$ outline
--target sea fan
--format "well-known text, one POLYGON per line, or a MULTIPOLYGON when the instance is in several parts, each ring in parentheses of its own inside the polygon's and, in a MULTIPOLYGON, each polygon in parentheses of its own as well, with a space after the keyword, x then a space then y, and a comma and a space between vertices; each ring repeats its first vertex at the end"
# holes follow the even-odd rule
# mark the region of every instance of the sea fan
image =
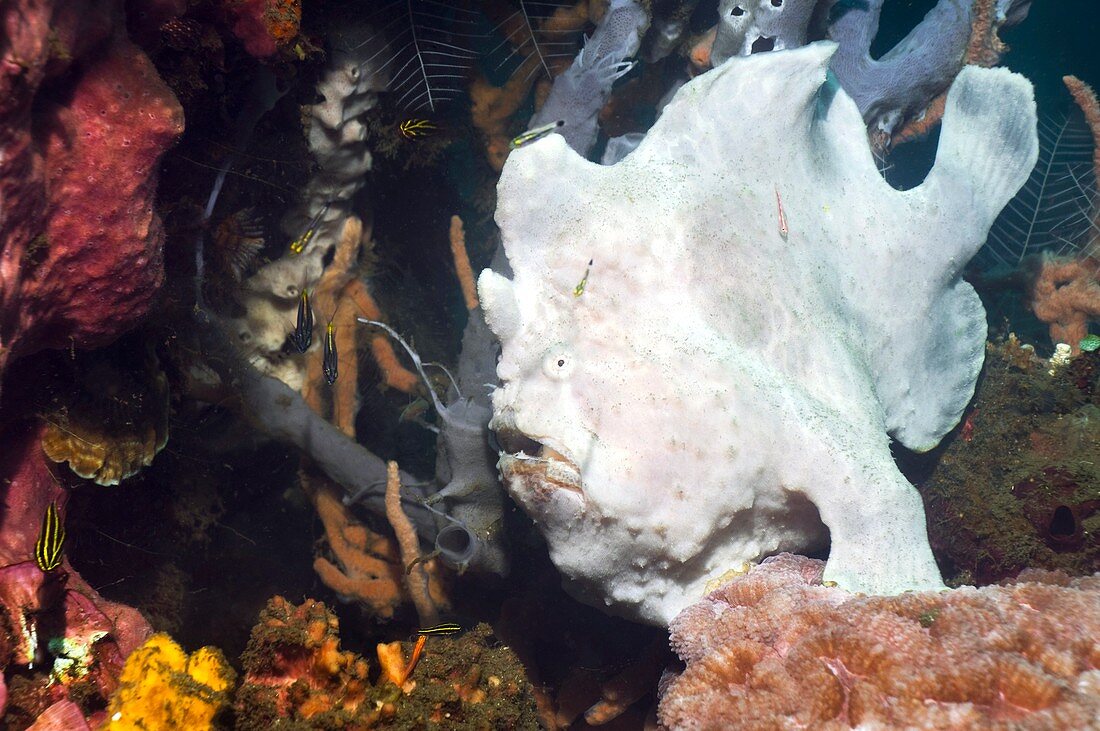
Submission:
POLYGON ((370 19, 387 38, 387 42, 364 62, 363 66, 384 58, 377 71, 388 70, 391 75, 388 91, 395 95, 394 104, 408 111, 436 112, 442 106, 462 93, 467 72, 476 55, 470 47, 475 39, 483 36, 477 32, 478 14, 455 4, 433 0, 396 0, 380 8, 370 19))
POLYGON ((1092 136, 1080 110, 1075 109, 1061 118, 1041 118, 1038 127, 1040 151, 1037 163, 1028 180, 994 222, 981 255, 987 262, 1015 267, 1028 255, 1049 251, 1060 254, 1071 254, 1090 249, 1097 239, 1095 227, 1097 198, 1096 180, 1092 165, 1092 136))
POLYGON ((531 68, 527 73, 527 77, 540 72, 549 80, 555 75, 554 65, 568 65, 576 55, 581 30, 587 18, 585 12, 569 2, 554 0, 539 2, 532 0, 517 0, 512 7, 512 12, 498 21, 493 28, 493 33, 503 36, 503 40, 487 54, 494 60, 503 53, 503 58, 495 63, 497 71, 511 64, 523 65, 530 62, 531 68))

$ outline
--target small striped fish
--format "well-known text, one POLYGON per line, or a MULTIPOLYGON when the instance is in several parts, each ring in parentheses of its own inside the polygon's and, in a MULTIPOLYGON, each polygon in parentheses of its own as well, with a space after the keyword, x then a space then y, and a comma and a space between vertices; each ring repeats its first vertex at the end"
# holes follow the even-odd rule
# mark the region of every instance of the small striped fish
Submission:
POLYGON ((47 508, 44 515, 39 535, 35 545, 35 562, 43 572, 50 572, 61 566, 63 555, 63 548, 65 537, 65 530, 59 516, 56 502, 51 502, 47 508))
POLYGON ((326 329, 323 344, 323 374, 328 385, 334 385, 338 377, 338 356, 337 345, 335 339, 335 327, 331 318, 326 329))
POLYGON ((410 140, 427 137, 432 135, 439 129, 437 125, 429 120, 423 119, 406 119, 399 124, 398 128, 400 132, 405 138, 410 140))
POLYGON ((448 635, 460 632, 462 629, 460 625, 456 623, 443 623, 432 627, 419 629, 418 634, 422 636, 433 635, 448 635))

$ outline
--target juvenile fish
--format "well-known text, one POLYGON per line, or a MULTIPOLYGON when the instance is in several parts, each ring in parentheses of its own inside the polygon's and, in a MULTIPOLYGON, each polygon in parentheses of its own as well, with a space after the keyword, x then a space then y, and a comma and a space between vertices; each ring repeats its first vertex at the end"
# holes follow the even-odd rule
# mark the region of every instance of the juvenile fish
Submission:
POLYGON ((590 271, 594 261, 590 259, 583 276, 579 283, 574 287, 573 292, 574 297, 580 297, 584 293, 587 283, 590 271))
POLYGON ((787 239, 789 231, 780 195, 776 186, 775 191, 778 210, 778 216, 779 230, 781 237, 785 240, 787 239))
POLYGON ((534 128, 523 133, 512 139, 509 145, 509 149, 513 150, 529 144, 541 139, 565 124, 564 120, 559 120, 554 122, 534 128))
POLYGON ((307 290, 303 288, 299 298, 296 327, 291 339, 299 353, 305 353, 311 346, 314 317, 307 290))
POLYGON ((65 537, 65 530, 60 518, 56 503, 51 501, 44 514, 40 532, 35 545, 35 560, 38 567, 44 572, 50 572, 60 567, 62 562, 65 537))
POLYGON ((398 128, 401 134, 407 139, 413 140, 432 136, 439 129, 438 125, 431 121, 426 119, 406 119, 399 124, 398 128))

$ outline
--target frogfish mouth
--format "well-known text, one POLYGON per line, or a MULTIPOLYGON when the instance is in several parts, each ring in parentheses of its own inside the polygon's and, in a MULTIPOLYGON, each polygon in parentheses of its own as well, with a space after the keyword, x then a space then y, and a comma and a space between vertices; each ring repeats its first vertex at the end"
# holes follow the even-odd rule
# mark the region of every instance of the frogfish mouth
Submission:
POLYGON ((492 425, 499 447, 498 469, 511 494, 529 510, 545 507, 555 496, 563 497, 567 495, 575 499, 584 500, 580 467, 564 451, 553 446, 553 439, 530 437, 518 429, 515 425, 494 420, 492 425))

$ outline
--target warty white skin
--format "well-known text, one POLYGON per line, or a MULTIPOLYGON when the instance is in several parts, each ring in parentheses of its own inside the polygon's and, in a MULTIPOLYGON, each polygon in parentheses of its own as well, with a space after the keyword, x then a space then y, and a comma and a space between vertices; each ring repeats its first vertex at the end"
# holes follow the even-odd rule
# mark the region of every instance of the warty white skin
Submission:
POLYGON ((921 187, 895 192, 878 175, 856 105, 825 76, 834 44, 818 43, 803 48, 733 59, 684 86, 636 151, 612 167, 598 166, 574 154, 556 134, 511 154, 499 184, 497 216, 514 279, 483 271, 478 283, 487 321, 502 343, 493 427, 517 430, 554 451, 539 455, 503 454, 499 465, 510 493, 539 525, 568 587, 582 599, 635 619, 664 625, 724 572, 778 551, 830 546, 825 578, 853 591, 888 594, 943 586, 927 540, 921 499, 890 458, 888 432, 913 449, 931 449, 956 423, 971 396, 984 353, 985 311, 958 271, 981 245, 995 215, 1025 180, 1038 152, 1031 84, 1006 70, 966 69, 951 89, 936 166, 921 187), (781 196, 789 233, 780 234, 776 193, 781 196), (574 294, 592 259, 584 292, 574 294))

